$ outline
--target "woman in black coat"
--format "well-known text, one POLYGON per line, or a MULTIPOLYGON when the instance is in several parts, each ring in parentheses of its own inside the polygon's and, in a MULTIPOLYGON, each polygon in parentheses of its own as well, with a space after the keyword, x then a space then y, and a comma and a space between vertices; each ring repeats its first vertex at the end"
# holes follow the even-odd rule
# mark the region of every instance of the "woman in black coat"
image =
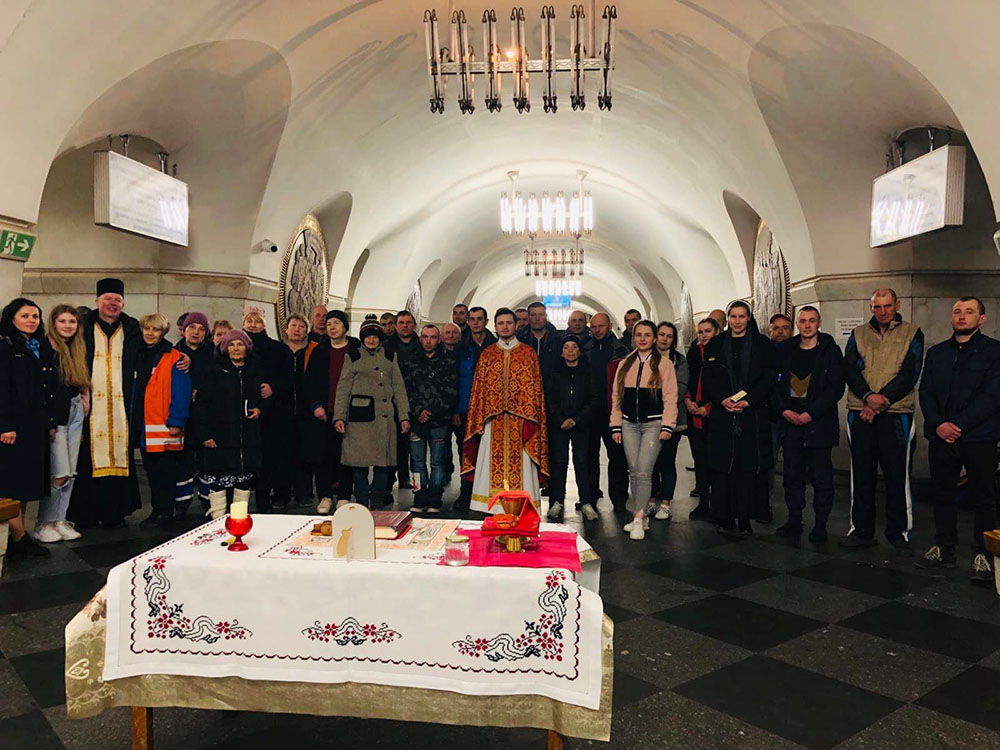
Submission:
POLYGON ((253 346, 248 336, 243 331, 229 331, 219 346, 220 355, 209 375, 203 382, 194 406, 195 429, 204 448, 201 454, 201 477, 210 487, 210 516, 217 518, 225 514, 227 489, 234 489, 234 501, 248 501, 255 474, 260 470, 262 459, 260 422, 262 377, 257 363, 249 356, 253 346))
POLYGON ((708 421, 708 449, 706 458, 711 476, 711 495, 712 511, 723 533, 734 530, 734 519, 738 519, 738 533, 742 536, 750 535, 754 483, 758 474, 772 467, 770 400, 774 387, 777 366, 775 350, 770 341, 759 333, 747 302, 738 300, 730 304, 728 311, 729 329, 708 342, 702 366, 702 383, 704 395, 712 403, 711 417, 708 421))
POLYGON ((23 523, 24 503, 39 499, 46 494, 49 482, 49 442, 54 433, 53 399, 55 388, 54 362, 52 350, 45 336, 40 309, 32 300, 17 298, 8 304, 0 315, 0 498, 21 501, 21 515, 10 521, 11 541, 7 549, 10 553, 46 556, 50 553, 34 541, 25 531, 23 523))
POLYGON ((587 520, 596 520, 598 516, 590 494, 592 486, 587 460, 591 426, 598 410, 598 394, 587 359, 581 352, 579 339, 571 334, 563 338, 561 359, 551 369, 545 382, 545 398, 548 422, 549 452, 551 474, 548 485, 550 506, 548 516, 552 521, 561 518, 565 496, 570 447, 572 446, 573 462, 581 510, 587 520))

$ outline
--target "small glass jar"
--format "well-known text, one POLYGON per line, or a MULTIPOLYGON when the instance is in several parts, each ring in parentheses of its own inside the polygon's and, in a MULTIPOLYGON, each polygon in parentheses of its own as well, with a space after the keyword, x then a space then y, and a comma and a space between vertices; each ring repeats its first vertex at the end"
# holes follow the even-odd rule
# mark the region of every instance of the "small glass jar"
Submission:
POLYGON ((469 537, 458 534, 453 534, 446 537, 444 552, 446 564, 450 566, 463 566, 468 564, 470 559, 469 546, 469 537))

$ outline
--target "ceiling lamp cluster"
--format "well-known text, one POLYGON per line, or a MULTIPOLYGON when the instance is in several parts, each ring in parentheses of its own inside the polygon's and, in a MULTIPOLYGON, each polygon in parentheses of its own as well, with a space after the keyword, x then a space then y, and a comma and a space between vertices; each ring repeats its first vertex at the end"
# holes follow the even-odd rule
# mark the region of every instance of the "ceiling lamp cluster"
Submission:
POLYGON ((511 186, 510 192, 502 194, 500 200, 500 224, 504 235, 526 235, 532 240, 540 234, 553 237, 560 236, 572 237, 578 240, 582 235, 591 235, 594 225, 594 207, 592 195, 583 188, 587 172, 583 170, 577 170, 578 189, 567 202, 563 192, 557 192, 553 198, 547 192, 542 194, 540 200, 531 192, 526 199, 515 187, 519 172, 515 170, 507 173, 511 186))
POLYGON ((578 297, 582 292, 582 281, 578 278, 574 280, 565 279, 561 280, 554 279, 538 280, 535 283, 536 296, 540 298, 553 296, 564 297, 578 297))
POLYGON ((445 78, 452 76, 459 80, 459 109, 465 115, 475 111, 474 90, 476 76, 485 76, 485 104, 490 113, 502 110, 501 91, 503 74, 512 76, 513 104, 520 114, 531 110, 529 91, 531 74, 537 74, 542 78, 544 112, 557 112, 556 76, 569 73, 571 106, 575 110, 585 109, 585 71, 601 71, 602 82, 597 104, 601 110, 610 110, 612 105, 612 72, 614 68, 614 39, 617 16, 616 5, 607 5, 603 9, 601 35, 597 37, 595 0, 589 0, 589 15, 582 4, 573 4, 570 14, 570 57, 557 59, 555 55, 555 11, 552 5, 543 6, 541 13, 541 46, 539 59, 531 59, 527 47, 524 8, 516 7, 511 10, 511 45, 506 51, 501 50, 498 40, 496 11, 483 11, 483 45, 480 61, 471 43, 465 12, 457 9, 451 16, 450 46, 442 47, 436 10, 430 9, 424 13, 426 51, 431 88, 430 109, 432 113, 444 113, 445 78))
POLYGON ((531 248, 524 251, 525 265, 525 276, 529 276, 558 279, 582 277, 584 273, 584 253, 581 248, 541 250, 531 248))

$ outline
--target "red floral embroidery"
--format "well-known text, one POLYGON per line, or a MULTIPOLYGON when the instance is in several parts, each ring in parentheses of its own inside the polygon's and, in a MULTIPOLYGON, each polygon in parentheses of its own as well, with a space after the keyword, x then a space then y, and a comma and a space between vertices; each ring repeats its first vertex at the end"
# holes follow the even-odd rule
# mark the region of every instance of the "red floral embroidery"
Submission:
POLYGON ((340 623, 331 623, 321 624, 318 620, 312 625, 302 630, 302 634, 312 640, 321 641, 325 643, 333 642, 341 646, 352 645, 360 646, 367 643, 376 644, 390 643, 402 637, 400 633, 389 628, 384 622, 379 625, 372 623, 361 624, 355 617, 347 617, 340 623))
POLYGON ((300 545, 287 547, 284 551, 284 553, 295 557, 305 557, 314 556, 318 554, 316 551, 300 545))
POLYGON ((477 658, 484 656, 491 661, 515 661, 530 657, 540 657, 546 660, 563 661, 563 625, 567 612, 565 603, 570 595, 564 583, 566 575, 563 571, 553 570, 545 578, 546 589, 538 596, 538 604, 543 611, 535 621, 525 621, 525 631, 515 637, 508 633, 502 633, 489 638, 467 636, 463 639, 452 644, 462 655, 477 658))
POLYGON ((145 583, 144 591, 149 609, 147 620, 147 637, 161 639, 176 638, 213 643, 221 638, 227 641, 237 639, 244 640, 253 635, 252 631, 240 625, 237 619, 229 621, 215 621, 205 615, 200 615, 192 619, 184 615, 182 603, 170 604, 167 599, 170 583, 165 574, 166 563, 170 556, 153 557, 148 561, 150 565, 142 572, 145 583))
POLYGON ((190 546, 200 546, 211 543, 223 537, 227 536, 228 533, 225 528, 220 528, 213 531, 205 532, 194 539, 190 544, 190 546))

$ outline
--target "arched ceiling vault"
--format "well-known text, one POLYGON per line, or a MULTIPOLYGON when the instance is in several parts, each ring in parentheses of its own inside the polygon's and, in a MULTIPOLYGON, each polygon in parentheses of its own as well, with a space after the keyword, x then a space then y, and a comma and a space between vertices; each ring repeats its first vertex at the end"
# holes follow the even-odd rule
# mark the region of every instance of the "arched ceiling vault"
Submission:
MULTIPOLYGON (((728 190, 754 208, 780 238, 794 281, 869 259, 858 209, 873 174, 872 154, 894 129, 937 118, 968 133, 996 202, 1000 197, 1000 141, 993 138, 1000 102, 988 96, 1000 74, 992 31, 1000 20, 1000 4, 984 0, 947 4, 925 0, 832 0, 818 4, 791 0, 621 2, 614 110, 598 111, 591 76, 589 107, 572 113, 563 81, 558 115, 517 114, 508 103, 500 115, 459 116, 452 85, 443 117, 429 114, 421 20, 426 0, 173 0, 106 0, 74 3, 15 0, 0 5, 0 89, 10 116, 0 119, 0 215, 35 222, 46 176, 56 155, 116 128, 129 128, 197 161, 191 186, 200 225, 192 227, 192 247, 177 262, 211 270, 219 252, 240 254, 251 275, 276 280, 281 257, 248 254, 254 241, 287 238, 306 212, 348 192, 353 202, 332 269, 332 293, 362 304, 399 306, 414 282, 436 259, 442 264, 426 278, 425 304, 438 309, 480 287, 478 293, 518 297, 516 274, 496 277, 511 246, 498 236, 496 203, 507 169, 521 169, 524 188, 572 179, 575 168, 587 168, 599 213, 593 260, 609 306, 641 293, 653 307, 675 304, 681 280, 690 288, 696 310, 749 292, 745 256, 722 195, 728 190), (230 98, 213 98, 233 116, 224 129, 205 112, 204 99, 185 91, 184 82, 211 94, 215 79, 230 98), (228 224, 224 241, 204 227, 214 221, 228 224), (219 43, 232 46, 219 60, 204 51, 219 43), (241 188, 240 211, 231 211, 233 186, 241 188), (352 271, 366 249, 369 261, 352 281, 352 271)), ((560 55, 567 49, 567 5, 556 5, 560 55)), ((529 44, 537 51, 537 24, 531 22, 529 44)))

